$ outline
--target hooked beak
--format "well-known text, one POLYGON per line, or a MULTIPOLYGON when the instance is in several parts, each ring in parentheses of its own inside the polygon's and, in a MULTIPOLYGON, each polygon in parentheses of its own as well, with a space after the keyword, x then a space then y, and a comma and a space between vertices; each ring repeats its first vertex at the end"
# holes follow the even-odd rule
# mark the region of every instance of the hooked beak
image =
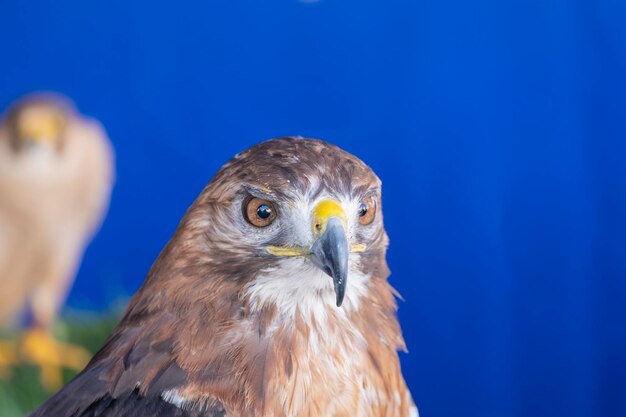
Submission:
POLYGON ((314 264, 330 276, 333 280, 336 297, 336 306, 340 307, 344 299, 347 281, 349 249, 344 227, 341 219, 337 217, 332 217, 327 221, 325 229, 321 236, 316 240, 311 248, 310 258, 314 264))
POLYGON ((345 213, 339 202, 331 199, 326 199, 319 202, 314 209, 312 215, 314 236, 317 238, 311 248, 310 258, 314 264, 331 277, 333 280, 336 297, 336 304, 339 308, 344 300, 347 282, 349 249, 345 229, 348 222, 345 213))
POLYGON ((281 257, 306 256, 319 268, 332 278, 336 297, 336 305, 340 307, 344 299, 347 283, 349 253, 365 252, 366 245, 362 243, 349 244, 346 236, 347 218, 343 208, 336 200, 326 199, 318 203, 313 211, 312 222, 313 233, 315 240, 311 247, 291 247, 269 246, 265 249, 272 255, 281 257))

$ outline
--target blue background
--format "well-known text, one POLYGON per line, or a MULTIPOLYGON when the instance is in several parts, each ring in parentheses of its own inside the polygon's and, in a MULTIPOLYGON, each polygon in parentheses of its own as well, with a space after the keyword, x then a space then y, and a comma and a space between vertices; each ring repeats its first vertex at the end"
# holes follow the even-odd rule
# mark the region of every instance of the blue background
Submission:
POLYGON ((389 260, 393 274, 390 280, 406 298, 399 311, 410 353, 402 357, 405 374, 423 416, 626 416, 626 4, 621 0, 496 0, 318 1, 200 1, 192 2, 122 1, 1 1, 0 6, 0 106, 32 90, 56 90, 72 97, 82 111, 103 121, 117 150, 118 178, 108 219, 89 249, 69 301, 72 307, 105 309, 120 295, 132 295, 190 203, 223 162, 242 149, 269 137, 296 134, 330 140, 366 160, 383 179, 386 223, 391 240, 389 260))

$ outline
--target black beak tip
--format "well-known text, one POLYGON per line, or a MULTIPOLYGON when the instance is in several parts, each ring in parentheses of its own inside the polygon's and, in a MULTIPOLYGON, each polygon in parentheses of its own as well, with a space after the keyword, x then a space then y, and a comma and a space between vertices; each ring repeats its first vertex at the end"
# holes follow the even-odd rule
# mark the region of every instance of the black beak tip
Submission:
POLYGON ((336 296, 336 306, 340 308, 343 302, 343 296, 340 296, 338 293, 336 296))
POLYGON ((334 286, 335 288, 336 299, 336 303, 337 307, 341 307, 342 304, 344 299, 346 286, 345 285, 345 280, 343 279, 337 279, 334 286))

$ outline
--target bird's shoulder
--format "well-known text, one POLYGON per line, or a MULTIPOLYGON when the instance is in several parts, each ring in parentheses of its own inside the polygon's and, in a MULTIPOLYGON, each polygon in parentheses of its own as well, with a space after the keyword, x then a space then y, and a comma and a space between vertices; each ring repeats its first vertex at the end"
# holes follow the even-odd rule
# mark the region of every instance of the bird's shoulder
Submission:
POLYGON ((30 417, 126 417, 130 416, 141 417, 227 417, 226 411, 220 402, 214 400, 209 406, 199 407, 182 407, 167 401, 159 396, 145 396, 135 390, 129 394, 115 399, 108 395, 95 399, 89 405, 79 409, 68 408, 63 406, 63 402, 53 402, 35 411, 30 417))
POLYGON ((188 403, 166 393, 175 393, 177 389, 187 384, 189 375, 177 363, 173 355, 172 339, 168 337, 157 341, 138 329, 122 325, 123 331, 115 331, 86 368, 38 409, 33 412, 30 417, 101 417, 142 416, 205 417, 227 417, 222 402, 207 395, 203 399, 202 404, 188 403))
POLYGON ((156 367, 156 375, 151 387, 147 390, 140 390, 141 383, 130 383, 131 379, 124 374, 119 376, 116 383, 112 385, 107 375, 110 370, 103 364, 98 364, 87 368, 28 417, 125 417, 129 416, 146 417, 227 417, 224 405, 218 400, 211 398, 205 398, 202 404, 186 404, 174 397, 168 397, 163 394, 169 391, 180 382, 180 370, 172 364, 156 367))

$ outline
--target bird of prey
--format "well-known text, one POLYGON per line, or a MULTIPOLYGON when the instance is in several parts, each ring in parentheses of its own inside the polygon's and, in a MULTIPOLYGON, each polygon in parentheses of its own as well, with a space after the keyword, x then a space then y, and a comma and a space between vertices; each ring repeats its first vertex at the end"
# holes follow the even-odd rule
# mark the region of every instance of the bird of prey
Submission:
POLYGON ((57 342, 49 333, 51 327, 71 285, 85 248, 104 217, 108 205, 114 174, 113 152, 104 130, 98 122, 81 116, 67 98, 51 94, 37 94, 23 98, 8 109, 0 125, 0 325, 7 327, 15 326, 24 310, 30 317, 33 327, 26 332, 19 348, 5 342, 0 348, 0 356, 16 361, 20 358, 40 366, 42 381, 47 388, 56 389, 61 385, 61 367, 65 366, 82 368, 89 359, 89 355, 77 348, 57 342))
POLYGON ((335 146, 319 140, 287 137, 265 141, 239 154, 222 167, 189 208, 177 230, 152 267, 143 285, 131 300, 126 313, 105 344, 79 375, 31 415, 35 417, 103 416, 254 417, 417 417, 417 410, 402 375, 397 351, 406 348, 397 319, 394 291, 387 281, 389 272, 385 259, 388 238, 384 229, 381 205, 381 182, 364 162, 335 146))

